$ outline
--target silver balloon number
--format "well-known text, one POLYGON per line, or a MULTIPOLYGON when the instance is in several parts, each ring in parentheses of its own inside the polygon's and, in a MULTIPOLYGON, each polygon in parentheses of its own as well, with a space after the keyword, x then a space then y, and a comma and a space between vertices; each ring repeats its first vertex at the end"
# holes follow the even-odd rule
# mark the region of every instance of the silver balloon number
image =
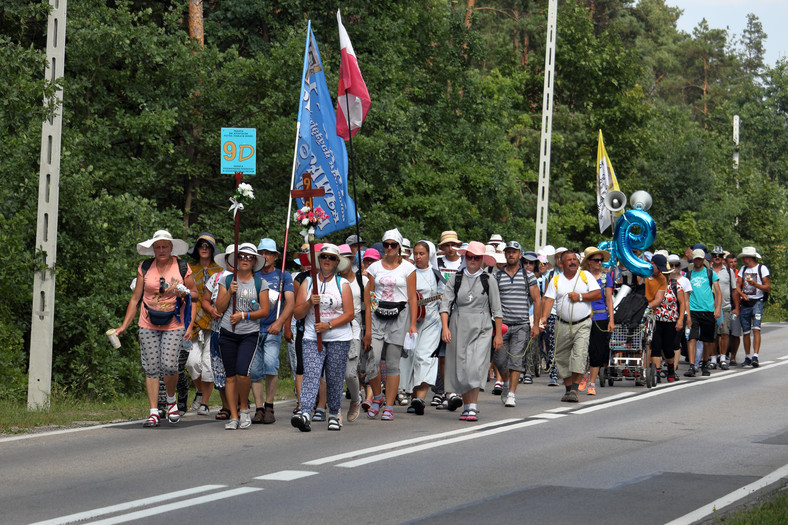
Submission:
POLYGON ((653 268, 651 263, 638 258, 633 250, 644 250, 652 245, 656 236, 656 225, 653 219, 647 212, 640 209, 627 210, 619 219, 615 226, 613 244, 615 253, 622 264, 634 274, 643 277, 652 276, 653 268), (632 232, 635 227, 639 228, 639 233, 632 232))
POLYGON ((599 243, 597 247, 598 249, 608 251, 610 254, 610 258, 607 262, 603 262, 602 265, 603 267, 608 269, 616 267, 617 263, 617 259, 613 242, 614 241, 606 240, 599 243))

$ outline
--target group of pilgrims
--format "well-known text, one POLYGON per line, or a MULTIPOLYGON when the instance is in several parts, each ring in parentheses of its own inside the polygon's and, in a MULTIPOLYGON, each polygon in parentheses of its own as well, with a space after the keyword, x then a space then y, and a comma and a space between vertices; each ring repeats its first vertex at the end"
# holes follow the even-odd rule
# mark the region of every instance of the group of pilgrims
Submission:
MULTIPOLYGON (((291 426, 308 433, 315 422, 327 422, 327 430, 338 431, 364 413, 369 420, 394 421, 396 406, 407 406, 405 413, 423 417, 428 406, 458 413, 460 421, 479 421, 478 397, 490 379, 496 380, 492 389, 506 407, 515 407, 517 384, 534 382, 524 356, 532 344, 544 347, 549 365, 549 386, 558 386, 559 373, 567 390, 562 401, 577 402, 578 381, 591 394, 598 369, 606 365, 609 354, 608 338, 613 330, 612 273, 601 266, 611 255, 592 246, 580 254, 570 253, 567 269, 573 274, 581 254, 583 270, 594 277, 586 295, 563 302, 560 280, 562 250, 525 251, 517 241, 504 242, 500 235, 492 235, 488 242, 461 242, 454 231, 443 231, 436 247, 429 239, 412 243, 393 228, 369 248, 359 236, 350 235, 343 244, 315 244, 313 260, 306 243, 293 261, 300 269, 292 274, 282 269, 277 243, 268 238, 219 251, 213 234, 202 233, 192 248, 163 229, 136 246, 139 254, 154 256, 140 264, 123 323, 115 331, 119 335, 128 330, 142 304, 138 321, 141 358, 151 412, 142 426, 158 427, 162 418, 177 424, 184 412, 177 402, 178 377, 187 369, 197 392, 190 409, 205 417, 212 413, 207 401, 216 387, 223 405, 215 416, 228 430, 245 429, 256 423, 273 424, 281 339, 285 339, 288 359, 295 381, 296 404, 291 417, 291 426), (567 316, 561 308, 587 300, 597 330, 592 334, 581 366, 572 355, 554 356, 557 322, 567 316), (341 412, 345 392, 349 400, 346 413, 341 412), (160 383, 166 403, 160 403, 160 383)), ((668 367, 673 380, 673 360, 668 367)))

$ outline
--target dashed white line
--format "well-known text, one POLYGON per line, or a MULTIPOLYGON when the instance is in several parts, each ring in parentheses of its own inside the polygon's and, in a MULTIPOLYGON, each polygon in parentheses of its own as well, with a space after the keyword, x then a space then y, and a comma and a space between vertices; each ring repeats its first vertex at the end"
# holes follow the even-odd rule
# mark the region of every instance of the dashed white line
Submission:
POLYGON ((285 470, 273 473, 256 477, 253 479, 260 480, 285 481, 291 481, 318 474, 318 472, 312 471, 285 470))
POLYGON ((538 414, 530 416, 529 417, 533 418, 546 419, 544 420, 552 419, 556 419, 560 418, 565 417, 570 414, 552 413, 543 412, 543 413, 538 414))
POLYGON ((227 487, 224 485, 205 485, 192 488, 136 500, 120 504, 100 508, 43 521, 31 525, 57 525, 70 523, 92 519, 103 515, 126 511, 134 508, 146 506, 203 492, 224 488, 227 487))

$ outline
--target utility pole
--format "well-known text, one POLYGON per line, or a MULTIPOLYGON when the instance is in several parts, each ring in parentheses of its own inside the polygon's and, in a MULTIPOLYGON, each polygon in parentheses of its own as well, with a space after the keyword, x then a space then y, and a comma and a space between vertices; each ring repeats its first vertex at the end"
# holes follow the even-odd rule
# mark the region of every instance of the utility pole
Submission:
POLYGON ((538 199, 536 221, 535 244, 534 250, 537 250, 546 245, 548 214, 551 143, 554 82, 555 66, 554 62, 557 25, 557 0, 549 0, 546 39, 545 66, 543 96, 542 126, 540 140, 539 180, 538 189, 538 199))
MULTIPOLYGON (((63 92, 59 89, 56 94, 56 110, 42 125, 37 223, 35 247, 37 258, 44 266, 34 274, 28 391, 28 410, 48 408, 51 392, 52 356, 55 292, 55 270, 57 250, 57 226, 58 216, 63 92)), ((48 18, 47 39, 47 70, 46 75, 48 82, 54 83, 63 77, 64 66, 67 0, 50 0, 51 10, 48 18)))

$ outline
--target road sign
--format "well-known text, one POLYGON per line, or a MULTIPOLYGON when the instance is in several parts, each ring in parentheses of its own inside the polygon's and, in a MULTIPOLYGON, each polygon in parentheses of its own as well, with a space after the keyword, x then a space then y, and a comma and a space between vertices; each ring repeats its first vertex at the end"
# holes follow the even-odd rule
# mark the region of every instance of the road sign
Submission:
POLYGON ((246 175, 252 175, 256 174, 256 128, 221 128, 221 174, 233 174, 240 172, 246 175))

